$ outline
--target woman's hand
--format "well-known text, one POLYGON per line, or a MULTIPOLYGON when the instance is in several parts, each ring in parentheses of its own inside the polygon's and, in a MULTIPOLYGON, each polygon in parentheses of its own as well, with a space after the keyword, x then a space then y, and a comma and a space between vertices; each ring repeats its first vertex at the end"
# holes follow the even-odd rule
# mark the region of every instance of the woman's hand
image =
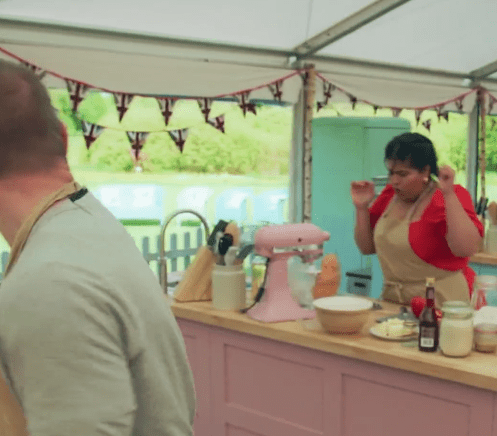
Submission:
POLYGON ((375 197, 375 192, 374 190, 375 186, 373 182, 369 181, 352 181, 350 190, 353 203, 357 208, 367 208, 375 197))
POLYGON ((454 184, 455 172, 450 166, 446 165, 439 169, 439 180, 438 184, 440 189, 444 195, 452 193, 454 190, 454 184))

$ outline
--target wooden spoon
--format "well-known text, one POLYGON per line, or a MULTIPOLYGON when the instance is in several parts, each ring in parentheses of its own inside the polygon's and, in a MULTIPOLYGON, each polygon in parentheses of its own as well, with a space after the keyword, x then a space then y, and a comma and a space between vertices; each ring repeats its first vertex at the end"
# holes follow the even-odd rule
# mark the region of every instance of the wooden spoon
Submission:
POLYGON ((225 234, 231 234, 233 237, 233 246, 239 246, 240 238, 240 230, 236 223, 234 222, 229 222, 224 231, 225 234))

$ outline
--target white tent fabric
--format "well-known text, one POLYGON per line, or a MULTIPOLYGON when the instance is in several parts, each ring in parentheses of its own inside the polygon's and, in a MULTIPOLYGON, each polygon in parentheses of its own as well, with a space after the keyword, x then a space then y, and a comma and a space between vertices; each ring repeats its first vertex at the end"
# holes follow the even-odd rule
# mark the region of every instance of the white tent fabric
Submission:
MULTIPOLYGON (((293 72, 290 62, 296 46, 370 4, 370 0, 300 0, 290 4, 284 0, 254 0, 250 1, 200 0, 167 1, 163 0, 87 0, 83 2, 24 0, 0 0, 0 46, 41 67, 92 85, 116 91, 143 94, 210 97, 237 92, 269 83, 293 72)), ((471 76, 471 72, 496 60, 497 40, 493 27, 497 19, 496 0, 410 0, 379 18, 348 34, 306 59, 328 80, 359 98, 381 106, 411 107, 428 106, 449 100, 471 90, 463 80, 471 76)), ((283 100, 296 102, 301 80, 296 76, 284 83, 283 100)), ((497 80, 490 78, 478 82, 497 96, 497 80)), ((266 86, 250 94, 251 98, 273 99, 266 86)), ((464 101, 464 110, 471 111, 473 94, 464 101)), ((333 98, 347 100, 347 96, 336 92, 333 98)), ((323 94, 318 85, 316 99, 321 100, 323 94)), ((48 85, 64 86, 56 81, 48 85)))

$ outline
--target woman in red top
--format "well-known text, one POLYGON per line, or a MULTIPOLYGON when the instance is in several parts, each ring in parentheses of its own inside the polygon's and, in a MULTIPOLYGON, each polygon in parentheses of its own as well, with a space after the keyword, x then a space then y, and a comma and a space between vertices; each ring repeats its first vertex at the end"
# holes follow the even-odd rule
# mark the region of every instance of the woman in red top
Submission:
POLYGON ((454 172, 448 165, 438 169, 436 153, 431 141, 422 135, 415 133, 405 133, 392 139, 387 145, 385 151, 385 162, 389 172, 389 183, 370 207, 374 194, 374 184, 369 181, 359 181, 351 183, 351 196, 356 209, 355 241, 363 255, 377 253, 383 274, 383 299, 407 305, 414 296, 424 296, 426 277, 435 277, 436 299, 437 308, 446 300, 469 301, 472 290, 475 275, 468 265, 469 257, 477 253, 484 228, 476 215, 469 192, 460 185, 454 185, 454 172))

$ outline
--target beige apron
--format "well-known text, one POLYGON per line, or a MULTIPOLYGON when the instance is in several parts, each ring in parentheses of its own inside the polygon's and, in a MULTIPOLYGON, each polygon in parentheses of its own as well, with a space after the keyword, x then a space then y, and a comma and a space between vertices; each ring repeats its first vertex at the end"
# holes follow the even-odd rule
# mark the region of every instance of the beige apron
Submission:
POLYGON ((425 296, 425 282, 427 277, 435 277, 435 299, 436 307, 440 308, 444 301, 451 300, 469 301, 469 288, 465 277, 462 271, 448 271, 436 267, 419 258, 412 249, 409 242, 409 226, 415 212, 424 196, 433 193, 434 189, 430 185, 414 204, 403 219, 395 218, 389 215, 396 199, 394 197, 376 224, 374 231, 374 241, 384 280, 382 299, 393 302, 408 305, 414 296, 425 296))
POLYGON ((73 181, 62 186, 60 189, 45 197, 36 205, 28 217, 23 222, 15 235, 14 241, 11 247, 9 261, 4 273, 4 277, 6 276, 16 262, 24 246, 33 227, 38 220, 54 203, 71 195, 81 189, 78 183, 73 181))

